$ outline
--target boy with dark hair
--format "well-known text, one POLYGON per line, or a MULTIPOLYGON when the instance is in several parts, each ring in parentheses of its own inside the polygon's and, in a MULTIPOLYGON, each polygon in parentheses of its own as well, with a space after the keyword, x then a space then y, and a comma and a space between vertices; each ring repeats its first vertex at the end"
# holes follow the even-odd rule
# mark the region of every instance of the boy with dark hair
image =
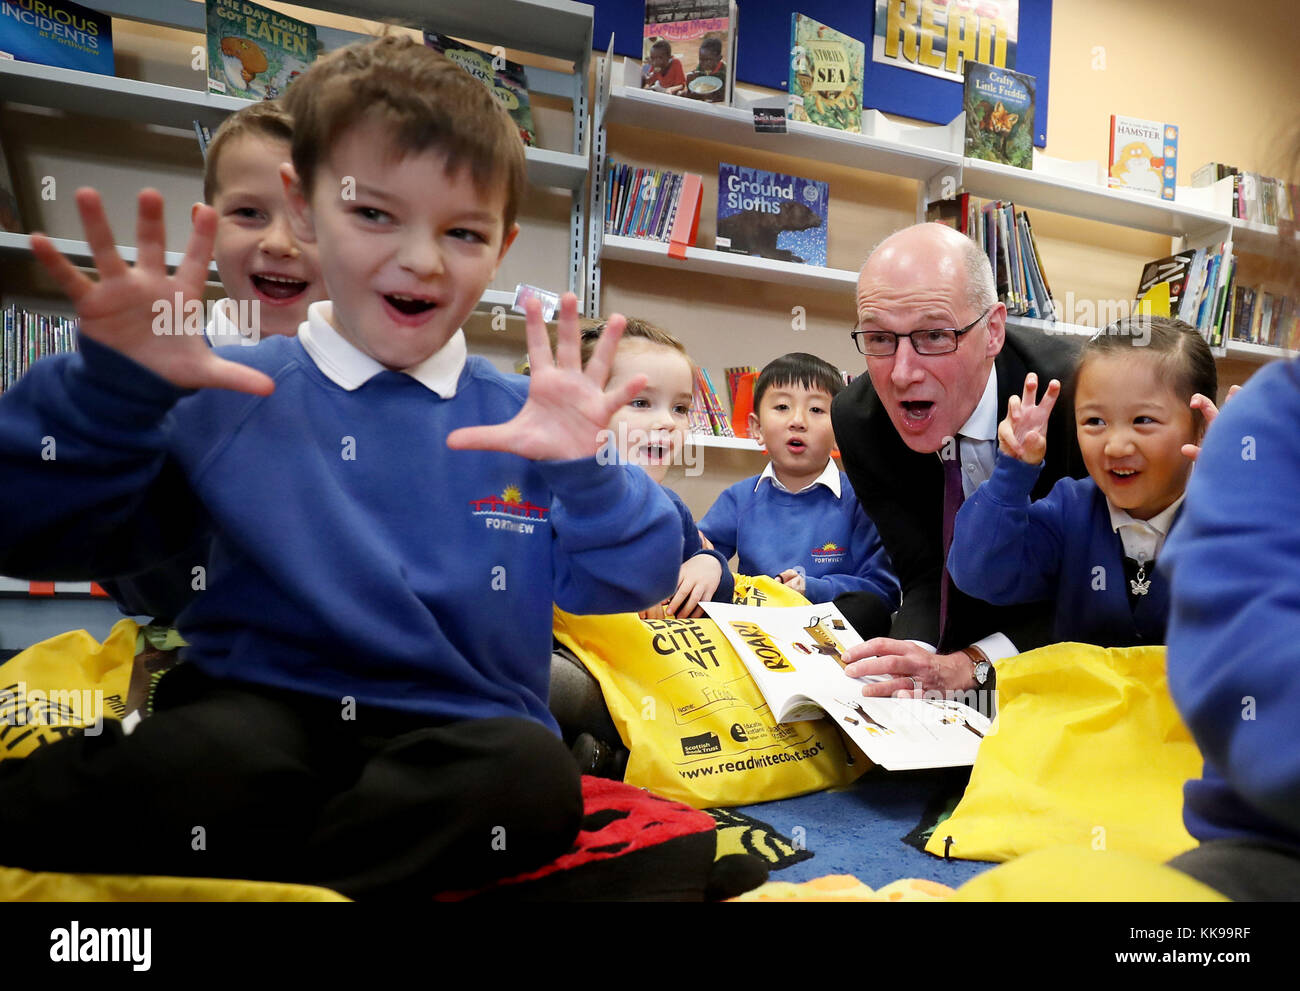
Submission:
POLYGON ((835 443, 830 417, 831 400, 844 386, 839 372, 822 359, 807 353, 788 353, 763 368, 755 384, 754 409, 749 422, 751 435, 766 447, 772 460, 762 474, 736 483, 722 493, 700 523, 700 529, 723 555, 737 554, 739 574, 772 574, 816 603, 834 601, 865 640, 883 631, 899 601, 899 586, 873 523, 867 518, 846 479, 830 458, 835 443))
POLYGON ((525 159, 514 124, 492 95, 459 67, 412 40, 393 36, 339 50, 315 62, 287 94, 295 125, 293 164, 282 169, 297 237, 317 245, 333 301, 313 304, 300 335, 215 351, 196 338, 152 333, 151 303, 201 293, 216 217, 200 207, 184 260, 166 275, 161 196, 141 193, 135 269, 120 261, 97 194, 81 189, 76 198, 102 280, 91 283, 39 235, 32 248, 79 308, 83 351, 42 362, 0 401, 0 570, 51 578, 122 572, 210 531, 213 539, 208 589, 178 617, 188 662, 162 676, 153 715, 126 737, 114 723, 99 738, 70 737, 22 761, 0 763, 0 845, 6 864, 34 869, 241 877, 325 884, 349 895, 418 895, 474 887, 542 865, 570 848, 582 818, 579 773, 546 707, 553 602, 576 612, 636 611, 674 588, 682 549, 664 536, 677 521, 672 505, 639 469, 597 463, 601 431, 645 379, 603 391, 623 320, 617 317, 585 372, 579 365, 576 298, 562 299, 557 359, 551 358, 538 305, 528 307, 532 380, 505 375, 467 352, 461 327, 513 241, 525 159), (203 506, 170 497, 186 484, 203 493, 203 506), (42 458, 42 438, 53 438, 58 458, 42 458), (96 822, 96 843, 83 842, 86 819, 96 822))
POLYGON ((648 63, 643 66, 642 88, 648 88, 672 94, 680 94, 686 86, 686 76, 680 57, 673 54, 671 43, 664 39, 659 39, 654 41, 651 47, 648 63))

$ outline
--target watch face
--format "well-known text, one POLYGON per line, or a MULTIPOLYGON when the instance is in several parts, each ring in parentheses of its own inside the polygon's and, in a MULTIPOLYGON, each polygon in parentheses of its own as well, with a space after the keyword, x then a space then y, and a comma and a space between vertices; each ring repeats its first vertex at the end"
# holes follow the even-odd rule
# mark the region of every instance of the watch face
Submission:
POLYGON ((986 684, 989 677, 991 665, 986 661, 979 661, 975 666, 975 679, 978 685, 982 686, 986 684))

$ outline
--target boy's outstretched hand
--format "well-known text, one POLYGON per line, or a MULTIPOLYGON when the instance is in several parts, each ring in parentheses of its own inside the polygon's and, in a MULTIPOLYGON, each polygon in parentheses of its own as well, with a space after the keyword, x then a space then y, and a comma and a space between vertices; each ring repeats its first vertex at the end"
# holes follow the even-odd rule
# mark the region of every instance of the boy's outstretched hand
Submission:
POLYGON ((216 213, 209 205, 195 211, 194 225, 184 257, 173 275, 168 274, 165 262, 165 233, 162 195, 148 188, 138 195, 137 263, 129 267, 119 255, 98 192, 85 187, 76 192, 76 202, 100 280, 94 282, 72 265, 43 234, 32 235, 32 251, 76 306, 80 334, 122 353, 178 387, 190 389, 213 387, 264 395, 273 392, 274 381, 256 369, 216 357, 202 333, 182 333, 185 303, 201 302, 216 229, 216 213), (161 317, 170 333, 163 334, 154 329, 161 317))
POLYGON ((1028 464, 1036 465, 1042 461, 1046 452, 1046 438, 1049 418, 1060 391, 1060 382, 1055 379, 1051 380, 1041 402, 1035 402, 1038 383, 1036 374, 1031 372, 1026 377, 1023 389, 1023 397, 1010 396, 1007 415, 998 428, 999 447, 1002 452, 1028 464))
POLYGON ((531 379, 526 404, 512 420, 498 425, 460 428, 448 435, 447 445, 454 449, 494 450, 515 454, 533 460, 572 460, 594 456, 601 447, 612 415, 638 395, 648 381, 645 375, 635 375, 615 391, 605 392, 619 338, 626 322, 619 314, 610 317, 585 370, 581 364, 576 295, 567 293, 561 298, 556 353, 553 360, 539 303, 534 298, 526 302, 526 327, 531 379))

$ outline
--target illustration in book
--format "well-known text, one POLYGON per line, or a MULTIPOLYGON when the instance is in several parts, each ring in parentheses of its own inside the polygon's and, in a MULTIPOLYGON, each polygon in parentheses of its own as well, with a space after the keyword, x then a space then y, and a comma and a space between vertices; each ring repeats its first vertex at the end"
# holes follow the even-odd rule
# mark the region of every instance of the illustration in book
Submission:
POLYGON ((966 62, 966 69, 963 107, 965 112, 965 153, 967 157, 1007 164, 1026 169, 1032 168, 1033 137, 1036 80, 1033 76, 976 62, 966 62))
POLYGON ((459 42, 445 35, 425 32, 424 43, 456 62, 491 90, 511 115, 526 146, 535 145, 535 133, 525 66, 459 42))
POLYGON ((960 699, 932 693, 920 698, 878 698, 862 696, 861 690, 869 681, 889 678, 851 679, 844 671, 844 654, 862 640, 832 603, 780 608, 746 606, 709 602, 700 606, 714 620, 746 666, 775 717, 782 723, 827 717, 834 720, 871 760, 889 770, 970 765, 974 762, 981 741, 991 732, 990 720, 960 699))
POLYGON ((791 19, 791 59, 788 80, 788 118, 857 133, 861 132, 865 44, 805 15, 794 13, 791 19))
POLYGON ((315 59, 320 50, 314 25, 245 0, 207 0, 207 59, 209 91, 249 100, 276 99, 315 59))
POLYGON ((731 0, 646 0, 643 35, 641 87, 709 103, 726 103, 730 100, 734 75, 737 16, 737 5, 731 0))
POLYGON ((1109 188, 1135 191, 1171 200, 1175 197, 1177 167, 1178 129, 1176 125, 1112 114, 1111 119, 1108 184, 1109 188))
POLYGON ((719 169, 716 248, 720 250, 825 267, 827 253, 828 183, 721 162, 719 169))

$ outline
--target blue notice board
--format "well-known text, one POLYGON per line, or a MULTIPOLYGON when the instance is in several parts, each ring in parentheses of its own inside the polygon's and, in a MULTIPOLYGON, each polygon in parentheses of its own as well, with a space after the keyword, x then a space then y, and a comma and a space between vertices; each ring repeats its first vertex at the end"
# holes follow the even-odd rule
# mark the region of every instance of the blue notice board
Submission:
MULTIPOLYGON (((864 106, 885 112, 945 125, 962 111, 963 87, 960 83, 871 61, 875 0, 762 0, 738 0, 739 28, 736 70, 740 82, 777 89, 787 88, 791 14, 803 13, 864 42, 868 49, 864 75, 864 106)), ((1053 0, 1020 0, 1016 71, 1033 75, 1037 81, 1034 145, 1045 147, 1048 104, 1052 10, 1053 0)), ((585 0, 594 7, 594 46, 604 52, 613 33, 616 52, 640 60, 645 4, 639 0, 585 0)))

